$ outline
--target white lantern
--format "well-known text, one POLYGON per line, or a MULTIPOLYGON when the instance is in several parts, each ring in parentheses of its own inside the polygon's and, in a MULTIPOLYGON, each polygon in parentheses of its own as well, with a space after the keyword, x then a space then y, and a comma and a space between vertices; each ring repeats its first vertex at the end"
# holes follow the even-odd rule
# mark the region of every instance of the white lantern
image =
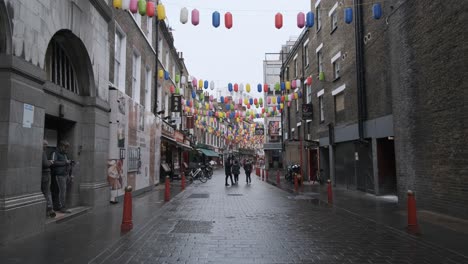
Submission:
POLYGON ((299 88, 301 87, 301 83, 300 79, 297 79, 296 82, 296 87, 299 88))
POLYGON ((242 82, 239 87, 239 90, 241 93, 244 92, 244 85, 242 82))
POLYGON ((184 8, 181 9, 180 16, 180 21, 182 24, 186 24, 188 21, 188 9, 184 7, 184 8))
POLYGON ((187 80, 186 81, 186 76, 183 75, 181 78, 181 84, 184 85, 185 85, 187 80))
POLYGON ((129 10, 130 6, 130 0, 123 0, 122 3, 122 9, 125 10, 129 10))
POLYGON ((211 81, 210 84, 210 89, 213 90, 214 90, 215 86, 215 85, 214 81, 211 81))

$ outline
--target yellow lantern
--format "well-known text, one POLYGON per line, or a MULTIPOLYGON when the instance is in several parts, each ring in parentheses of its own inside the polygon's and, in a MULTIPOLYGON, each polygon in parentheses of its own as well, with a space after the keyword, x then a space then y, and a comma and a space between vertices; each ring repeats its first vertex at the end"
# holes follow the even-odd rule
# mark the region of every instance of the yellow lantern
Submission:
POLYGON ((277 103, 277 99, 274 95, 272 98, 271 96, 271 100, 272 104, 276 104, 277 103))
POLYGON ((296 91, 294 94, 294 99, 296 99, 297 101, 298 97, 298 93, 296 91))
POLYGON ((199 84, 198 86, 201 90, 203 87, 203 80, 200 79, 198 84, 199 84))
POLYGON ((289 90, 291 89, 291 84, 288 80, 286 83, 286 89, 289 90))
POLYGON ((250 84, 246 84, 246 91, 249 93, 251 89, 251 88, 250 84))
POLYGON ((166 16, 165 8, 163 4, 158 4, 157 8, 157 12, 158 20, 165 20, 166 16))
POLYGON ((121 9, 122 7, 122 0, 113 0, 113 4, 114 8, 116 8, 121 9))
POLYGON ((248 105, 249 102, 247 98, 244 98, 244 104, 247 105, 248 105))
POLYGON ((161 68, 158 73, 158 76, 161 80, 164 76, 164 72, 161 68))
POLYGON ((280 105, 280 109, 284 109, 284 104, 282 102, 280 105))

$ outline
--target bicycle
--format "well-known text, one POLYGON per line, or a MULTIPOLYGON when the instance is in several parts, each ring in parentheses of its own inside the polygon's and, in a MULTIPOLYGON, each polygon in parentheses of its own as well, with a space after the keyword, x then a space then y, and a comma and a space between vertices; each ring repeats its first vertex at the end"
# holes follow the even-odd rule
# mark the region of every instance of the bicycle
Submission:
POLYGON ((208 179, 207 178, 204 172, 200 166, 197 169, 193 170, 190 171, 187 175, 190 182, 191 183, 192 183, 196 180, 200 180, 203 183, 207 182, 208 179))

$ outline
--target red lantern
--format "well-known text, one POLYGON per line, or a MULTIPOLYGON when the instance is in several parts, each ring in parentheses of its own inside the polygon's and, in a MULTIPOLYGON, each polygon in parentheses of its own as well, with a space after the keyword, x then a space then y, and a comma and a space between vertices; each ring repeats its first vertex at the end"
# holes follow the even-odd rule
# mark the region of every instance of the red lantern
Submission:
POLYGON ((264 92, 267 93, 268 91, 268 84, 265 83, 264 86, 264 92))
POLYGON ((285 100, 285 96, 283 96, 285 95, 281 96, 281 102, 284 102, 285 100))
POLYGON ((228 29, 232 28, 233 24, 233 18, 231 13, 229 12, 228 11, 225 15, 225 25, 227 29, 228 29))
POLYGON ((238 84, 236 82, 234 85, 234 91, 237 92, 238 92, 239 88, 238 84))
POLYGON ((172 95, 175 91, 175 88, 172 84, 170 88, 170 92, 172 95))
POLYGON ((310 75, 307 79, 307 81, 306 82, 308 86, 309 84, 309 87, 312 83, 312 78, 310 75))
POLYGON ((251 108, 250 104, 248 104, 247 107, 249 110, 251 108))
POLYGON ((283 17, 281 13, 277 13, 275 16, 275 27, 278 29, 282 28, 283 24, 283 17))
POLYGON ((155 3, 152 1, 148 1, 147 4, 146 9, 148 18, 149 17, 153 17, 155 13, 155 3))
POLYGON ((229 101, 228 97, 225 97, 224 99, 224 103, 227 104, 229 101))

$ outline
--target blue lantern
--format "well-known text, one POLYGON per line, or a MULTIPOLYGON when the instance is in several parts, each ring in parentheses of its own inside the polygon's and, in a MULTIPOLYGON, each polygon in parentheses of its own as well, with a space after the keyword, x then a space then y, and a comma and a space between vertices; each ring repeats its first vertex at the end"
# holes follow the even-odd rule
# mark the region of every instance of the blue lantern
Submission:
POLYGON ((373 6, 373 15, 374 19, 380 19, 382 15, 382 11, 381 4, 379 3, 375 3, 373 6))
POLYGON ((207 89, 209 84, 207 80, 205 80, 204 83, 204 88, 207 89))
POLYGON ((194 91, 192 91, 192 98, 195 99, 196 97, 196 92, 194 91))
POLYGON ((306 27, 310 28, 313 27, 314 23, 314 13, 313 13, 310 11, 309 11, 306 16, 306 27))
POLYGON ((165 70, 164 75, 165 80, 168 80, 170 76, 168 71, 166 71, 165 70))
POLYGON ((298 91, 298 97, 301 98, 302 98, 302 92, 300 91, 298 91))
POLYGON ((215 28, 218 28, 220 25, 220 13, 216 11, 214 13, 213 11, 212 18, 212 23, 215 28))
POLYGON ((230 108, 230 104, 226 104, 225 107, 226 105, 226 110, 228 110, 229 111, 231 107, 230 108))
POLYGON ((188 100, 186 100, 186 106, 190 106, 190 101, 188 100))
POLYGON ((220 98, 220 103, 224 103, 224 97, 222 95, 220 98))
POLYGON ((346 24, 350 24, 352 22, 353 18, 353 12, 352 8, 349 7, 345 9, 345 22, 346 24))
MULTIPOLYGON (((262 84, 258 84, 257 87, 258 92, 262 92, 262 84)), ((252 103, 251 102, 251 104, 252 104, 252 103)))
POLYGON ((250 105, 253 105, 254 100, 252 99, 254 98, 250 98, 249 101, 250 105))
POLYGON ((277 96, 277 100, 278 106, 281 102, 281 96, 277 96))
POLYGON ((229 82, 228 87, 229 92, 232 92, 233 90, 233 86, 231 82, 230 84, 229 82))
POLYGON ((281 82, 281 91, 284 91, 286 87, 285 83, 283 82, 281 82))

